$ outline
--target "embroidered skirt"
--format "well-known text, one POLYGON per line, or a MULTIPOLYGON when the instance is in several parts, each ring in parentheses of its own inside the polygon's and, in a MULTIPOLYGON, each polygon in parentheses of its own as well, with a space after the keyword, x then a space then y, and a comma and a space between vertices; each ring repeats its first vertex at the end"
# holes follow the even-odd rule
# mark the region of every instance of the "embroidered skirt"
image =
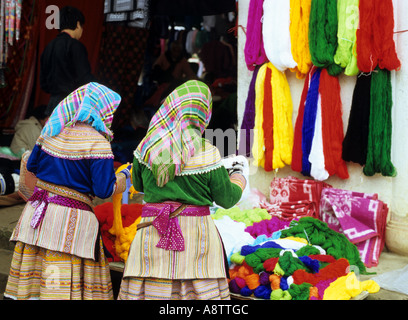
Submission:
POLYGON ((50 250, 27 244, 21 242, 17 242, 15 247, 8 280, 4 296, 16 300, 113 300, 113 295, 109 264, 104 254, 101 238, 99 242, 100 249, 98 262, 91 259, 85 259, 69 254, 50 250))
POLYGON ((227 279, 218 279, 174 280, 151 278, 126 278, 122 280, 121 289, 117 300, 230 300, 230 294, 227 279))
MULTIPOLYGON (((170 250, 160 247, 163 237, 155 226, 150 226, 137 231, 130 248, 118 299, 192 299, 196 300, 225 299, 230 299, 226 271, 225 261, 222 242, 215 225, 210 215, 195 214, 194 209, 189 206, 182 214, 174 218, 177 226, 183 238, 183 250, 170 250)), ((146 204, 143 209, 141 223, 153 221, 158 217, 151 216, 152 205, 146 204)), ((161 211, 160 205, 153 205, 157 210, 161 211)), ((175 203, 171 211, 178 207, 175 203)), ((177 234, 176 239, 180 238, 177 234)))

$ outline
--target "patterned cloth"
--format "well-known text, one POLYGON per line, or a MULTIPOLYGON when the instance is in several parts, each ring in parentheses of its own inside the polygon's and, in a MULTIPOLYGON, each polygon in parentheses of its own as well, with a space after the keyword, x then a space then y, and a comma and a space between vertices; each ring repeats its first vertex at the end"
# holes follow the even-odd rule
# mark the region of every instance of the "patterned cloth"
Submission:
POLYGON ((110 142, 113 138, 113 134, 110 129, 115 111, 120 104, 121 98, 117 93, 102 85, 94 82, 91 82, 79 88, 66 97, 54 110, 42 131, 41 136, 57 136, 66 127, 72 126, 77 122, 84 122, 92 125, 92 127, 103 134, 110 142))
POLYGON ((99 258, 97 262, 90 259, 84 259, 77 256, 45 249, 33 245, 17 242, 15 247, 7 285, 4 295, 5 297, 18 300, 113 300, 113 293, 110 275, 109 265, 104 254, 101 239, 98 243, 99 247, 99 258))
POLYGON ((164 186, 168 181, 173 180, 175 176, 179 175, 188 161, 202 145, 202 135, 210 120, 212 112, 212 98, 210 90, 203 82, 195 81, 188 81, 174 90, 167 98, 151 120, 148 131, 146 136, 139 145, 134 154, 138 161, 143 163, 151 169, 157 180, 157 186, 164 186))
POLYGON ((315 218, 319 218, 320 200, 323 188, 330 188, 331 186, 324 182, 307 179, 303 180, 291 176, 284 178, 276 178, 271 182, 270 189, 270 202, 264 201, 260 204, 260 207, 268 210, 271 215, 280 217, 285 220, 291 220, 295 218, 299 219, 304 216, 311 216, 315 218))
POLYGON ((329 227, 337 232, 343 233, 349 240, 357 246, 362 260, 366 267, 378 266, 379 257, 384 247, 385 242, 385 229, 388 212, 388 208, 386 204, 379 200, 377 194, 370 194, 332 188, 324 188, 322 192, 320 207, 321 220, 327 223, 329 227))

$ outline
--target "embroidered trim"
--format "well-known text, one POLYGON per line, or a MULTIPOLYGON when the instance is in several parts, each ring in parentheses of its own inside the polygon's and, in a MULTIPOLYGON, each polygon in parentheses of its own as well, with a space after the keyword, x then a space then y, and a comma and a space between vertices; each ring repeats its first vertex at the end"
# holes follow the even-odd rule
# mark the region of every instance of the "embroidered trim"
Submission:
POLYGON ((62 186, 60 186, 38 179, 36 186, 41 189, 46 190, 52 193, 83 202, 88 205, 89 205, 92 210, 93 210, 94 206, 92 202, 92 199, 88 196, 75 190, 62 186))

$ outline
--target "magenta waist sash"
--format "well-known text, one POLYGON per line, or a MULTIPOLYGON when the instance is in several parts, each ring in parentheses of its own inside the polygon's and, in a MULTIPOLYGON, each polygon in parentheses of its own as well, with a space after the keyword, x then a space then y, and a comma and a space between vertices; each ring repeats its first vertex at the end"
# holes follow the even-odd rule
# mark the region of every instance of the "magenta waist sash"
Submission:
MULTIPOLYGON (((177 218, 175 217, 170 219, 170 214, 176 210, 182 204, 177 202, 167 202, 163 203, 148 203, 142 207, 142 217, 156 217, 152 223, 158 232, 160 237, 160 239, 156 247, 167 250, 184 251, 184 238, 177 218)), ((195 216, 197 217, 210 215, 210 211, 208 206, 202 206, 188 205, 178 216, 195 216)))

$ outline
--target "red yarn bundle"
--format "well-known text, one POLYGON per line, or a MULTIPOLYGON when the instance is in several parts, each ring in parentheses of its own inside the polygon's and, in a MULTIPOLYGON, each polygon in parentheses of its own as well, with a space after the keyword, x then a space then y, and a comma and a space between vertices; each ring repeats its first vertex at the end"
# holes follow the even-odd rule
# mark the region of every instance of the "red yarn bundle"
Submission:
POLYGON ((312 68, 306 76, 303 89, 299 106, 298 113, 295 125, 294 132, 294 141, 292 153, 292 160, 291 167, 293 171, 298 172, 302 172, 302 155, 303 157, 302 148, 302 131, 304 112, 307 95, 309 87, 309 83, 312 75, 315 69, 313 66, 312 68))
POLYGON ((295 284, 301 284, 305 282, 313 285, 314 286, 321 281, 332 279, 336 279, 346 275, 349 264, 348 260, 344 258, 341 258, 336 261, 323 268, 316 274, 306 272, 305 270, 301 269, 296 270, 292 275, 295 284))
POLYGON ((359 69, 363 72, 372 72, 378 66, 382 69, 394 70, 400 68, 401 64, 397 56, 393 36, 394 22, 393 5, 392 0, 360 0, 359 5, 359 17, 360 25, 357 31, 357 64, 359 69))
POLYGON ((329 174, 331 176, 335 174, 342 179, 347 179, 349 176, 347 167, 345 162, 342 158, 342 144, 344 138, 342 116, 342 104, 340 94, 340 86, 338 77, 329 75, 326 69, 322 69, 320 79, 319 91, 321 98, 322 128, 323 144, 323 149, 325 161, 325 168, 329 174))
MULTIPOLYGON (((114 248, 115 236, 109 233, 109 229, 111 229, 113 222, 113 202, 107 202, 102 204, 95 207, 94 212, 99 222, 102 239, 105 247, 111 255, 113 257, 108 257, 108 261, 123 261, 116 255, 116 251, 114 248)), ((121 210, 123 227, 128 227, 141 215, 143 204, 123 204, 121 210)))
POLYGON ((272 90, 271 79, 272 75, 272 71, 270 68, 266 68, 266 73, 264 83, 264 100, 263 111, 263 122, 262 126, 264 131, 265 159, 264 169, 268 172, 273 170, 273 152, 274 148, 273 133, 273 111, 272 90))

